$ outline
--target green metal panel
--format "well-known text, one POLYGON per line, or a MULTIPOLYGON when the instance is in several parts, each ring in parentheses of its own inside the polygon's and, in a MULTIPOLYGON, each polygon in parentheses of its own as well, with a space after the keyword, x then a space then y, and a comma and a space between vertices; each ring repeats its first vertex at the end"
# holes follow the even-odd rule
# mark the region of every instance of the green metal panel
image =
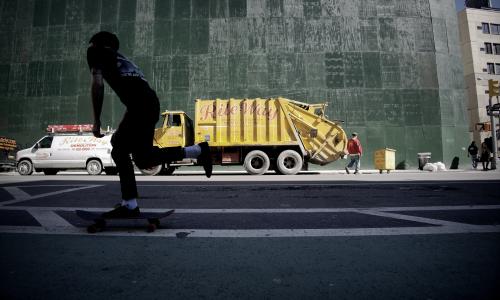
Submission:
MULTIPOLYGON (((0 134, 18 139, 20 144, 32 144, 49 123, 92 123, 92 114, 89 91, 90 77, 85 57, 87 44, 92 35, 100 30, 114 31, 120 39, 121 52, 132 59, 144 72, 148 80, 159 96, 162 109, 180 109, 194 115, 194 98, 260 97, 281 96, 311 103, 326 102, 330 104, 327 114, 332 119, 343 120, 347 132, 357 131, 365 149, 363 168, 371 168, 372 152, 385 146, 396 149, 396 164, 416 167, 416 152, 432 152, 433 160, 442 160, 449 165, 453 157, 466 155, 461 149, 468 144, 466 106, 455 9, 451 0, 160 0, 15 0, 3 2, 0 8, 0 102, 0 134)), ((102 122, 117 127, 124 109, 114 93, 106 86, 102 122)), ((343 161, 333 167, 342 167, 343 161)))

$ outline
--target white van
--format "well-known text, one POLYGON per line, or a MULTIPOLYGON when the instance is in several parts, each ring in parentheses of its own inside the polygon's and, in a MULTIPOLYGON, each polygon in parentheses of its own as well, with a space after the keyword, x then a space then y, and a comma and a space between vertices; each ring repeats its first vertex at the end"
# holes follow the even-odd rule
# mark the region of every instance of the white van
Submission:
POLYGON ((55 175, 58 171, 70 169, 86 169, 89 174, 94 175, 100 174, 103 170, 109 175, 117 175, 116 166, 111 156, 112 147, 110 141, 112 136, 111 132, 107 132, 105 136, 101 138, 95 138, 91 132, 92 125, 50 125, 47 130, 49 134, 43 137, 30 148, 18 151, 16 155, 17 169, 20 175, 31 175, 33 171, 42 172, 47 175, 55 175))

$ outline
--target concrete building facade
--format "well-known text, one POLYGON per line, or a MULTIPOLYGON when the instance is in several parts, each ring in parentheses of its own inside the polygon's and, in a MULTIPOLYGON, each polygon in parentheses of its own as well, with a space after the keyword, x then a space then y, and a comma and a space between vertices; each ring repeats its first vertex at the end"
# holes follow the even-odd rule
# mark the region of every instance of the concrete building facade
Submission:
MULTIPOLYGON (((418 152, 432 152, 432 161, 444 161, 448 166, 454 157, 467 157, 463 149, 469 143, 465 93, 459 41, 457 16, 453 0, 128 0, 11 0, 0 2, 0 134, 15 138, 22 144, 31 143, 42 134, 48 124, 75 123, 88 123, 92 121, 89 90, 90 77, 85 59, 87 43, 92 34, 100 30, 114 31, 121 40, 121 52, 139 65, 160 97, 162 108, 184 110, 194 115, 194 98, 244 98, 282 96, 309 103, 328 102, 328 117, 344 121, 346 132, 357 131, 366 152, 362 168, 372 168, 373 151, 386 147, 397 149, 396 162, 400 167, 416 167, 418 152)), ((114 94, 107 88, 103 124, 117 127, 124 109, 114 94)), ((340 162, 333 167, 342 167, 340 162)))
POLYGON ((483 9, 467 8, 458 13, 460 40, 463 60, 465 81, 468 100, 469 130, 473 139, 478 145, 486 138, 491 136, 490 125, 490 116, 487 115, 486 108, 489 102, 488 89, 488 79, 500 80, 500 9, 483 9))

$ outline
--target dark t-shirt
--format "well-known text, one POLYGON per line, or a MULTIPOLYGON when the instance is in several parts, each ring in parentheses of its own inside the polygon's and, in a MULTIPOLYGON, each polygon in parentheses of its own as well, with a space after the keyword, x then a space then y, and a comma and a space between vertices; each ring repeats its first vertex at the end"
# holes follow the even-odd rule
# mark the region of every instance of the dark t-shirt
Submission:
POLYGON ((138 104, 147 99, 157 99, 155 93, 150 87, 144 76, 143 72, 131 61, 121 54, 109 48, 89 47, 87 51, 87 61, 90 69, 94 68, 101 70, 104 79, 115 92, 123 103, 128 107, 138 104))
POLYGON ((477 155, 478 153, 478 147, 474 145, 470 145, 468 149, 468 153, 471 155, 477 155))

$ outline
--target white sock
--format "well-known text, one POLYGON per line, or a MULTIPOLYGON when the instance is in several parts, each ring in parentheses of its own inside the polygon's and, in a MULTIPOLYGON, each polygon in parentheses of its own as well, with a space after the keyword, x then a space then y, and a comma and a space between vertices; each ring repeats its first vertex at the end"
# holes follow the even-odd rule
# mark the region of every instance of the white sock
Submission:
POLYGON ((185 158, 197 158, 201 153, 201 147, 198 145, 192 145, 194 146, 189 146, 184 148, 184 152, 185 158))
POLYGON ((138 207, 137 201, 134 197, 134 199, 126 200, 122 200, 122 206, 126 206, 128 209, 132 210, 136 208, 137 207, 138 207))

